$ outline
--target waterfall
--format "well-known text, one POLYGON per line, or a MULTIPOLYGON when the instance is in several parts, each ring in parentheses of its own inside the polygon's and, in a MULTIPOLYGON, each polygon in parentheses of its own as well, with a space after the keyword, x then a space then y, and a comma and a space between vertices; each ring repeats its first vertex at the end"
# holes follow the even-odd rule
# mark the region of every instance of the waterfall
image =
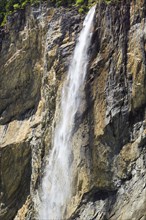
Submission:
POLYGON ((41 202, 39 210, 39 214, 38 218, 41 220, 59 220, 63 218, 67 204, 71 198, 72 192, 72 175, 71 156, 72 150, 71 139, 73 130, 75 126, 75 117, 78 111, 84 91, 84 83, 86 75, 88 62, 89 58, 88 55, 88 51, 91 41, 93 26, 93 22, 95 11, 95 6, 91 8, 86 17, 83 24, 83 28, 80 34, 77 45, 76 45, 68 73, 67 78, 63 86, 61 97, 61 117, 59 122, 55 129, 54 133, 53 142, 53 147, 48 159, 48 163, 46 167, 45 175, 42 181, 41 202))

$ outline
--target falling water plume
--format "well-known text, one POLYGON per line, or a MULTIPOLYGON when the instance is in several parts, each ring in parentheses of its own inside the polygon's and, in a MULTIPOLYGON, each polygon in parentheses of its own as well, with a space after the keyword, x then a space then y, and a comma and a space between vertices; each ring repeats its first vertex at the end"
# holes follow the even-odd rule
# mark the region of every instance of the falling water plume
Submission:
POLYGON ((42 181, 41 198, 41 202, 39 210, 39 214, 38 218, 41 220, 43 219, 59 220, 63 218, 66 207, 72 195, 72 184, 73 180, 72 175, 71 157, 72 147, 71 140, 73 129, 75 126, 75 116, 79 110, 79 106, 80 106, 84 89, 84 83, 87 71, 87 67, 89 59, 88 52, 90 45, 92 36, 94 13, 95 15, 95 6, 91 8, 86 17, 83 24, 83 28, 81 32, 76 46, 73 55, 72 60, 70 64, 68 73, 67 78, 63 86, 61 97, 61 117, 60 121, 57 125, 54 132, 53 143, 53 147, 48 159, 48 163, 45 170, 45 175, 42 181))

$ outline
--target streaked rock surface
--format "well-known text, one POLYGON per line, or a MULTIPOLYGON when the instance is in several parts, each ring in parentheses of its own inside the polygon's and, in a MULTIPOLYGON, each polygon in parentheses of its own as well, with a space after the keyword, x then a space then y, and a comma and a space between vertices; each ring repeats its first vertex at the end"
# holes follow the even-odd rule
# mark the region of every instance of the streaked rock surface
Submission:
MULTIPOLYGON (((145 120, 146 92, 146 14, 146 4, 145 0, 137 1, 123 0, 118 3, 105 4, 97 5, 93 39, 90 51, 91 58, 86 83, 86 95, 82 103, 80 111, 76 119, 76 125, 72 141, 74 148, 73 154, 74 180, 74 196, 68 207, 68 218, 72 219, 121 220, 146 220, 146 124, 145 120)), ((82 27, 83 16, 79 14, 75 8, 52 8, 44 5, 42 9, 42 16, 38 8, 27 8, 25 12, 19 12, 9 17, 6 29, 1 31, 0 72, 0 179, 0 219, 31 220, 35 217, 34 201, 41 182, 46 156, 51 148, 51 139, 54 127, 59 115, 60 95, 77 37, 82 27)))

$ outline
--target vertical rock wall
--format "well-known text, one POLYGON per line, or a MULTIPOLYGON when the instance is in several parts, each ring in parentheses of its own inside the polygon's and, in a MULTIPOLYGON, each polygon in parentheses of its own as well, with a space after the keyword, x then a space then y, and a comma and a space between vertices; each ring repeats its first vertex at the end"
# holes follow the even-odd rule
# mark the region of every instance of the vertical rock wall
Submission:
POLYGON ((95 25, 95 34, 93 38, 92 48, 93 57, 91 61, 90 74, 87 83, 88 112, 89 118, 90 141, 88 146, 90 150, 91 158, 90 190, 83 195, 81 202, 72 219, 93 219, 134 220, 146 218, 146 172, 145 168, 146 162, 145 154, 146 150, 145 145, 145 101, 146 93, 145 74, 146 68, 145 61, 146 47, 145 49, 146 39, 146 12, 145 14, 146 5, 146 1, 120 1, 119 3, 103 4, 97 6, 97 11, 95 25))
MULTIPOLYGON (((76 118, 76 124, 72 140, 73 145, 72 162, 74 169, 74 186, 73 197, 67 209, 67 218, 74 219, 86 219, 137 220, 146 218, 146 179, 145 114, 146 92, 145 88, 146 58, 146 4, 145 0, 137 1, 123 0, 118 2, 108 4, 102 3, 97 5, 92 43, 90 51, 90 61, 86 83, 85 97, 76 118)), ((81 29, 84 16, 79 14, 75 8, 55 8, 45 5, 41 8, 33 8, 27 7, 25 11, 18 12, 8 18, 8 22, 5 30, 1 30, 0 39, 0 117, 0 219, 4 220, 13 219, 35 219, 34 201, 41 182, 45 165, 45 158, 52 146, 51 141, 55 124, 57 123, 60 113, 59 109, 61 88, 66 77, 68 67, 77 38, 81 29)))

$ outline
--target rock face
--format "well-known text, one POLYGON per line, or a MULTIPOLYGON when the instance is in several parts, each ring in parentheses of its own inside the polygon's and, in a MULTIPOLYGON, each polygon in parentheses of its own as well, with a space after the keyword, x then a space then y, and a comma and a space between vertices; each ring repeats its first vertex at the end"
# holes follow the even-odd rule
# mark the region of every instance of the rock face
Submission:
MULTIPOLYGON (((72 139, 73 151, 74 186, 72 199, 67 208, 66 219, 127 220, 146 220, 146 124, 145 120, 146 92, 146 4, 145 0, 137 1, 123 0, 118 2, 108 4, 102 3, 97 5, 94 26, 94 32, 90 51, 90 62, 86 81, 85 98, 82 103, 81 110, 76 118, 75 129, 72 139)), ((42 8, 32 8, 28 6, 25 11, 18 12, 9 17, 5 30, 1 30, 0 39, 0 140, 0 219, 4 220, 13 219, 31 220, 36 218, 36 195, 42 179, 46 158, 51 148, 54 125, 58 122, 61 89, 66 76, 72 53, 83 22, 84 16, 79 14, 76 8, 54 8, 43 4, 42 8)))

